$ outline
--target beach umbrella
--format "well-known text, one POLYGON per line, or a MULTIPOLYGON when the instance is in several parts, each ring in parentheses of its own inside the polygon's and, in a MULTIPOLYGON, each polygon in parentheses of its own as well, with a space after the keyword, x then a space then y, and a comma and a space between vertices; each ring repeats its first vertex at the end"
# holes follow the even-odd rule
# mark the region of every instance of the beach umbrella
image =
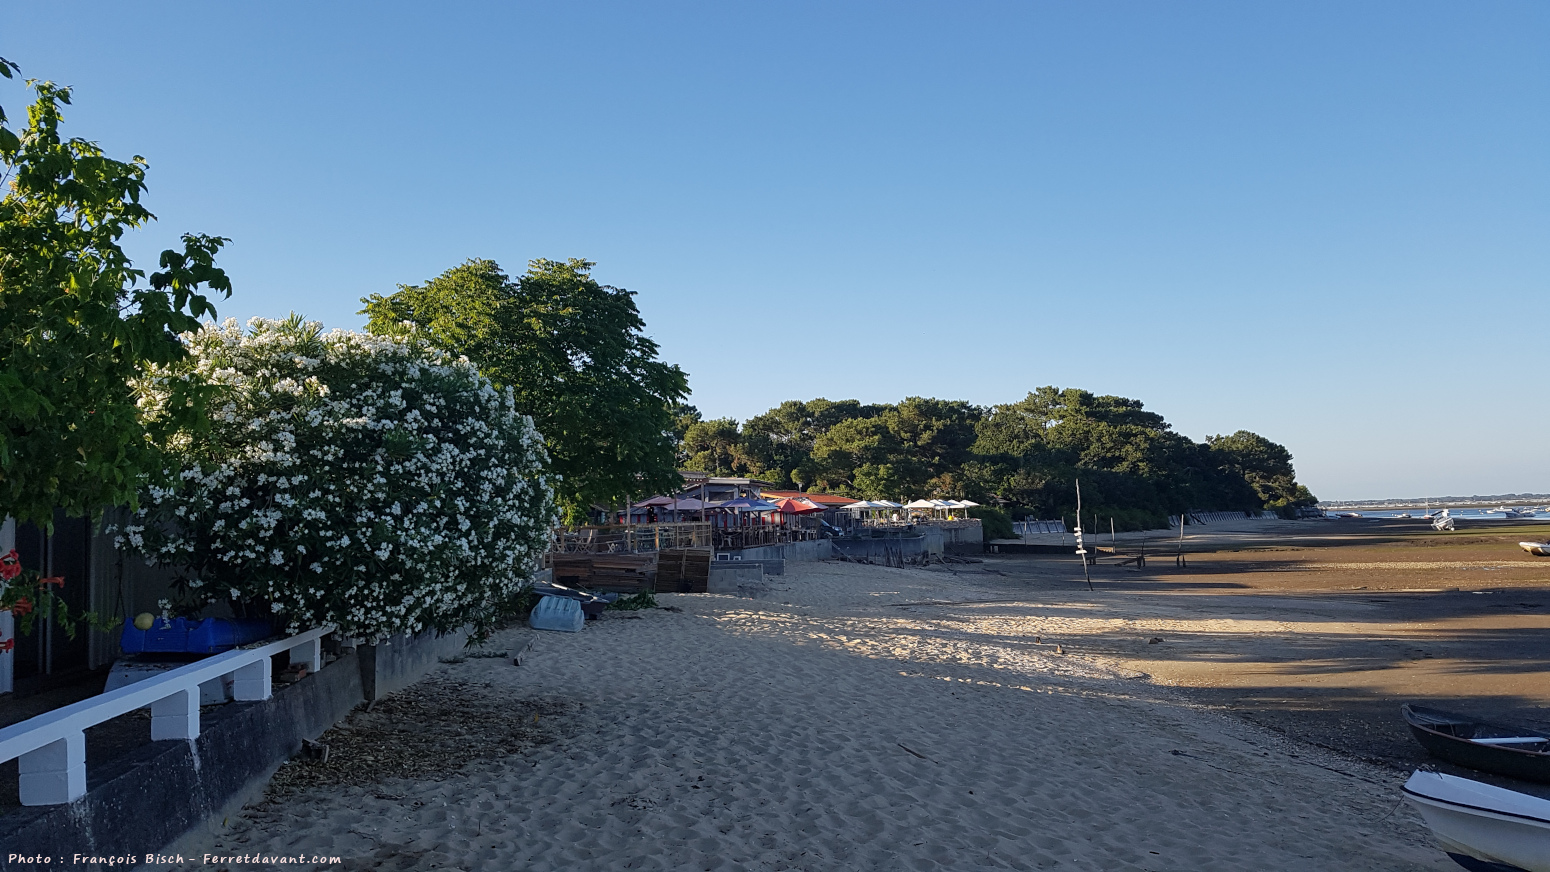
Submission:
POLYGON ((886 500, 879 500, 872 503, 875 507, 880 508, 894 509, 903 508, 901 504, 886 500))
POLYGON ((902 505, 902 508, 911 509, 932 509, 937 508, 935 501, 923 499, 918 499, 902 505))
POLYGON ((775 505, 765 500, 744 497, 719 503, 714 507, 746 512, 771 512, 777 510, 775 505))
POLYGON ((777 510, 784 514, 800 515, 823 511, 823 509, 808 502, 790 498, 775 501, 774 505, 777 510))

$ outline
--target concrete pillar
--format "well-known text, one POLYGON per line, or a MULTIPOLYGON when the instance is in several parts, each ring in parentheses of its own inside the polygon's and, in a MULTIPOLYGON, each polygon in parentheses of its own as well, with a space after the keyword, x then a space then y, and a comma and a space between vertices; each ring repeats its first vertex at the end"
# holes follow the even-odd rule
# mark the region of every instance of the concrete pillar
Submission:
POLYGON ((322 667, 322 663, 320 639, 315 638, 289 650, 289 664, 294 665, 305 665, 308 673, 313 674, 319 671, 322 667))
POLYGON ((20 800, 25 807, 68 803, 86 795, 86 782, 84 733, 76 732, 18 758, 20 800))
POLYGON ((199 690, 177 692, 152 704, 151 737, 153 741, 168 740, 190 740, 198 737, 200 727, 199 690))
POLYGON ((238 701, 255 701, 269 699, 272 692, 270 659, 266 657, 258 661, 239 668, 233 674, 233 698, 238 701))

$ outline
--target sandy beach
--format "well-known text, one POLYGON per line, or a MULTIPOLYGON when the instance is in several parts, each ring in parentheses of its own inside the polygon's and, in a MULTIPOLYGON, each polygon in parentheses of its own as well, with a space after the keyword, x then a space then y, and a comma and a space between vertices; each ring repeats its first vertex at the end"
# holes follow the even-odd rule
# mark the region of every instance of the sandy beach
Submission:
MULTIPOLYGON (((1097 566, 1091 593, 1073 561, 1001 556, 978 564, 899 569, 841 563, 799 564, 743 595, 661 595, 663 609, 609 614, 576 636, 511 628, 491 641, 484 654, 534 648, 520 667, 505 657, 468 656, 323 737, 337 752, 327 768, 299 761, 285 766, 266 798, 183 848, 221 854, 338 854, 348 869, 906 869, 1452 869, 1398 795, 1414 751, 1371 752, 1401 742, 1393 693, 1447 693, 1449 676, 1470 675, 1478 702, 1543 706, 1542 662, 1512 661, 1471 670, 1467 651, 1487 624, 1497 644, 1514 630, 1542 630, 1544 612, 1472 616, 1452 607, 1427 618, 1374 601, 1370 591, 1442 587, 1429 581, 1499 564, 1524 596, 1542 590, 1543 569, 1489 543, 1443 554, 1362 532, 1345 544, 1294 541, 1307 527, 1256 532, 1280 543, 1271 552, 1232 547, 1192 556, 1190 569, 1097 566)), ((1492 599, 1446 590, 1425 596, 1492 599)))

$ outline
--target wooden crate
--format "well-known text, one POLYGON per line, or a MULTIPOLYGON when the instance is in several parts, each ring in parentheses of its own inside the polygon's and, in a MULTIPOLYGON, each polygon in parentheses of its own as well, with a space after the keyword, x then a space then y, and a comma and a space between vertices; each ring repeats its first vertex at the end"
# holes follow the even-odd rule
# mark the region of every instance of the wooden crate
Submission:
POLYGON ((559 584, 607 592, 632 593, 651 590, 656 573, 657 562, 655 553, 584 554, 552 554, 551 559, 554 581, 559 584))
POLYGON ((656 590, 660 592, 706 592, 712 555, 709 548, 686 548, 682 549, 665 549, 660 552, 657 567, 656 590))

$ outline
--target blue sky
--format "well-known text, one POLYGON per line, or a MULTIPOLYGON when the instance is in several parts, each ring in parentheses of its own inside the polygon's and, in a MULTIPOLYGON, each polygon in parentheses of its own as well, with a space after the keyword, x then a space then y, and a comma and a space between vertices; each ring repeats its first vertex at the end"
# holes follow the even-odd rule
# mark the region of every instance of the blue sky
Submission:
MULTIPOLYGON (((1246 427, 1289 446, 1304 481, 1323 498, 1550 490, 1547 319, 1550 299, 1550 5, 1542 3, 986 3, 118 4, 7 4, 0 12, 0 55, 77 90, 65 130, 150 161, 148 204, 161 220, 129 244, 148 265, 185 230, 232 237, 222 259, 237 288, 221 312, 243 318, 299 311, 333 326, 359 327, 359 297, 427 279, 469 257, 491 257, 517 273, 530 258, 587 257, 601 281, 632 289, 664 356, 689 371, 696 404, 709 416, 749 417, 787 398, 943 396, 991 405, 1048 383, 1137 397, 1194 439, 1246 427)), ((25 100, 15 82, 0 87, 13 118, 25 100)))

